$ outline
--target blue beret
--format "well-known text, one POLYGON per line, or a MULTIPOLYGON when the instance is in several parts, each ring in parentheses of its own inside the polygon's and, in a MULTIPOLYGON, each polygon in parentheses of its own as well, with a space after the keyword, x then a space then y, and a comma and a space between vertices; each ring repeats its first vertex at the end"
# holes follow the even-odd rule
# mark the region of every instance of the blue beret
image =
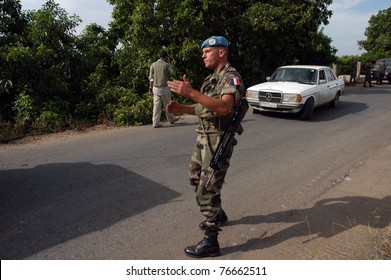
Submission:
POLYGON ((228 41, 225 37, 219 36, 213 36, 207 39, 202 43, 201 48, 202 49, 206 47, 228 47, 229 42, 228 41))

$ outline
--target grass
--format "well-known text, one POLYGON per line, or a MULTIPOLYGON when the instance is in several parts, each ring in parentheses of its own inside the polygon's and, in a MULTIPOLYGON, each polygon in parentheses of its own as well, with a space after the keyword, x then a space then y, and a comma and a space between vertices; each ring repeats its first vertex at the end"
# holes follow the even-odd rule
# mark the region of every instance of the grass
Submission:
POLYGON ((385 239, 380 243, 379 250, 378 248, 379 253, 387 259, 391 259, 391 226, 389 226, 386 230, 386 232, 383 239, 385 239))

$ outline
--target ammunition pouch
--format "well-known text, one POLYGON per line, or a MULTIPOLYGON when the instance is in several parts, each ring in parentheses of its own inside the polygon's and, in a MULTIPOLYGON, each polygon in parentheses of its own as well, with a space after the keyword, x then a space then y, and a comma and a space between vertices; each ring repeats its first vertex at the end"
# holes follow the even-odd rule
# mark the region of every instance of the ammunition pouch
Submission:
POLYGON ((210 130, 208 129, 212 127, 213 127, 219 131, 224 131, 229 120, 216 117, 211 117, 213 118, 199 118, 200 124, 204 129, 206 131, 210 130))

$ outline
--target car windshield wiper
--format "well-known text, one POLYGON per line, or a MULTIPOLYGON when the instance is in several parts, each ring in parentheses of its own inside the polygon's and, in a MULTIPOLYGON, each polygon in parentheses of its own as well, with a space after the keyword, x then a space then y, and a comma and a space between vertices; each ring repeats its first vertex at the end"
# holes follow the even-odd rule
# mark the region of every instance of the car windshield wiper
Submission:
POLYGON ((312 81, 308 81, 302 80, 297 82, 300 82, 298 83, 305 84, 309 84, 313 85, 315 83, 312 81))
POLYGON ((272 79, 274 80, 270 80, 268 81, 282 82, 298 82, 294 80, 284 79, 272 79))

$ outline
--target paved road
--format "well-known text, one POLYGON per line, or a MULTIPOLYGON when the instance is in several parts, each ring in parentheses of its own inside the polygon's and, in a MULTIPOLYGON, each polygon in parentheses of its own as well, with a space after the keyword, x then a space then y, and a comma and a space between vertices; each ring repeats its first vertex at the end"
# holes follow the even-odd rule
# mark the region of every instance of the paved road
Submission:
MULTIPOLYGON (((390 224, 390 174, 389 161, 391 153, 391 85, 372 88, 353 87, 347 89, 337 109, 327 107, 316 109, 312 121, 304 122, 292 116, 247 114, 244 124, 245 132, 240 136, 223 192, 223 205, 231 220, 220 234, 221 256, 217 259, 363 259, 377 257, 373 252, 373 243, 390 224)), ((182 248, 197 243, 203 236, 197 226, 202 217, 198 212, 192 191, 188 185, 187 166, 195 136, 194 130, 197 120, 187 116, 175 125, 154 129, 148 126, 117 129, 37 144, 27 144, 0 149, 0 232, 1 236, 0 259, 186 259, 182 248)))

